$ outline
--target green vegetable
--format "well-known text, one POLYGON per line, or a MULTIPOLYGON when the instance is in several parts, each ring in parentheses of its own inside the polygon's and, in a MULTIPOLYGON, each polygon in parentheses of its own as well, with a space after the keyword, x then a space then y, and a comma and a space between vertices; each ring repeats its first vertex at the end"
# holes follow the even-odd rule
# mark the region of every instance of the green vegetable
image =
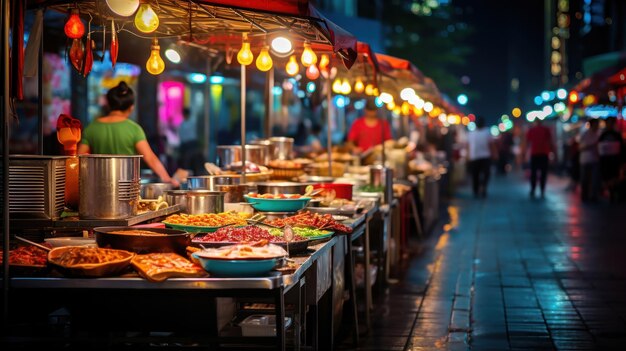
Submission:
MULTIPOLYGON (((309 238, 327 235, 332 232, 313 228, 293 227, 294 234, 300 236, 309 238)), ((283 236, 283 230, 275 228, 269 230, 270 234, 277 236, 283 236)))
POLYGON ((358 191, 365 192, 384 192, 385 187, 383 186, 364 185, 358 189, 358 191))

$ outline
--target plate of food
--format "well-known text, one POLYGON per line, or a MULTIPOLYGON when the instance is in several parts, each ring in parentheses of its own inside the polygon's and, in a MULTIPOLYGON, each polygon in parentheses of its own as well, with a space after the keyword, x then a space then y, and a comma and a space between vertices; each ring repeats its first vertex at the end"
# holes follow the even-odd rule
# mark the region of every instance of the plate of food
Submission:
POLYGON ((251 193, 244 196, 245 200, 251 204, 255 210, 265 212, 296 212, 306 207, 311 198, 298 194, 263 194, 251 193))
POLYGON ((169 278, 176 277, 201 277, 206 276, 205 270, 200 266, 175 253, 152 253, 143 255, 136 255, 131 259, 131 264, 137 271, 140 275, 150 281, 157 282, 163 281, 169 278))
POLYGON ((247 213, 242 213, 222 212, 224 213, 212 214, 201 214, 197 215, 181 214, 177 214, 169 216, 162 222, 169 228, 181 230, 191 233, 205 233, 214 232, 221 228, 228 226, 243 226, 247 225, 246 219, 250 217, 251 215, 247 213))
POLYGON ((218 248, 210 248, 193 253, 192 257, 197 260, 205 270, 213 274, 223 276, 256 276, 266 274, 274 268, 280 258, 287 256, 287 252, 282 247, 267 243, 267 241, 263 241, 253 244, 245 244, 225 246, 218 248))
MULTIPOLYGON (((48 267, 47 264, 47 258, 48 252, 40 248, 33 246, 22 246, 9 251, 9 267, 12 274, 23 275, 38 275, 46 273, 48 267)), ((3 251, 0 249, 0 267, 3 263, 3 251)))
POLYGON ((71 246, 65 247, 55 248, 48 253, 48 262, 53 265, 64 275, 86 277, 94 277, 113 276, 122 273, 130 264, 131 260, 135 254, 129 251, 100 248, 80 247, 71 246))
POLYGON ((117 227, 114 226, 110 227, 101 227, 93 228, 98 246, 102 248, 110 248, 131 251, 137 253, 172 252, 185 253, 185 249, 189 244, 192 236, 187 231, 181 230, 162 228, 151 228, 117 227))
MULTIPOLYGON (((246 227, 233 227, 223 228, 213 233, 207 233, 206 235, 194 237, 192 242, 197 245, 201 245, 205 247, 217 247, 255 242, 262 240, 266 240, 270 243, 278 245, 285 248, 287 244, 284 238, 282 229, 277 232, 256 226, 248 226, 246 227)), ((307 251, 309 239, 303 236, 295 235, 293 239, 288 245, 290 254, 297 254, 307 251)))

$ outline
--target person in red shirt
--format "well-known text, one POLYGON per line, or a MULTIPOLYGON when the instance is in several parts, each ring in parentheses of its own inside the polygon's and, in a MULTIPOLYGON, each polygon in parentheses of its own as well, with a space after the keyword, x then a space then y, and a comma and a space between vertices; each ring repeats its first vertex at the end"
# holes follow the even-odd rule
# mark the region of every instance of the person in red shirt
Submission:
POLYGON ((386 120, 377 118, 377 107, 372 99, 368 99, 366 103, 364 115, 358 118, 352 125, 348 134, 348 142, 352 144, 356 153, 366 151, 375 146, 383 143, 384 141, 392 139, 391 129, 389 124, 386 120))
POLYGON ((540 172, 540 194, 542 199, 544 197, 549 161, 549 155, 554 149, 551 132, 550 129, 542 125, 542 121, 540 119, 536 119, 534 126, 529 129, 526 134, 526 148, 530 150, 530 165, 531 169, 530 182, 530 194, 531 198, 535 198, 535 191, 537 179, 537 173, 540 172))

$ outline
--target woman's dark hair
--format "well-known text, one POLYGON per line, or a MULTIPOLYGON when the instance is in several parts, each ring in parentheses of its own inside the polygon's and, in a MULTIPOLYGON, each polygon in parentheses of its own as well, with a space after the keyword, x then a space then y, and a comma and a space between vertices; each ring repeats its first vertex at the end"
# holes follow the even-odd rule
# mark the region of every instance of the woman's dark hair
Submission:
POLYGON ((110 111, 124 111, 134 105, 134 101, 135 99, 133 90, 128 86, 126 82, 121 81, 116 87, 112 88, 108 91, 106 95, 110 111))

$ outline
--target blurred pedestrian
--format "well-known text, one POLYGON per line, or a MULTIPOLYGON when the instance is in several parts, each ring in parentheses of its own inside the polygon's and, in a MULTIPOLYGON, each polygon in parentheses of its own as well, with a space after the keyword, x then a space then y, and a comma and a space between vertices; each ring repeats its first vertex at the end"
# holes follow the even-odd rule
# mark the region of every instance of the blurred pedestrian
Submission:
POLYGON ((579 145, 580 151, 581 179, 581 198, 583 202, 592 201, 597 201, 598 199, 600 188, 600 179, 598 147, 599 135, 599 121, 596 119, 590 119, 588 122, 588 128, 580 137, 579 145))
POLYGON ((624 158, 624 144, 622 136, 616 129, 616 117, 610 117, 605 120, 606 125, 604 131, 600 134, 598 144, 598 150, 600 166, 600 171, 603 183, 609 194, 609 197, 612 202, 616 200, 616 186, 619 179, 620 171, 622 167, 624 158))
POLYGON ((539 177, 540 193, 541 198, 544 198, 547 179, 547 174, 548 170, 550 153, 554 151, 554 146, 552 136, 550 129, 543 125, 541 119, 536 119, 533 126, 526 132, 526 149, 530 148, 530 166, 531 170, 530 179, 530 197, 534 199, 537 180, 537 173, 540 173, 539 177))
POLYGON ((203 171, 204 159, 201 150, 200 144, 198 140, 198 127, 197 118, 192 116, 189 108, 183 108, 183 120, 179 127, 178 132, 180 141, 179 154, 179 167, 187 170, 191 170, 194 175, 200 175, 203 171))
POLYGON ((392 139, 391 129, 387 120, 378 117, 378 108, 373 100, 375 99, 367 98, 364 115, 355 120, 350 129, 348 135, 348 143, 353 150, 353 153, 358 154, 369 150, 378 145, 382 144, 386 141, 392 139))
POLYGON ((510 166, 510 161, 512 154, 512 150, 514 143, 513 133, 510 131, 506 131, 508 132, 501 133, 498 144, 498 160, 496 170, 497 168, 497 174, 502 175, 506 175, 510 166))
POLYGON ((495 154, 495 143, 490 133, 489 129, 485 127, 485 122, 483 117, 477 117, 475 121, 476 129, 468 133, 468 152, 469 166, 472 177, 472 186, 474 197, 479 197, 486 198, 487 194, 487 188, 491 170, 491 159, 495 154))

